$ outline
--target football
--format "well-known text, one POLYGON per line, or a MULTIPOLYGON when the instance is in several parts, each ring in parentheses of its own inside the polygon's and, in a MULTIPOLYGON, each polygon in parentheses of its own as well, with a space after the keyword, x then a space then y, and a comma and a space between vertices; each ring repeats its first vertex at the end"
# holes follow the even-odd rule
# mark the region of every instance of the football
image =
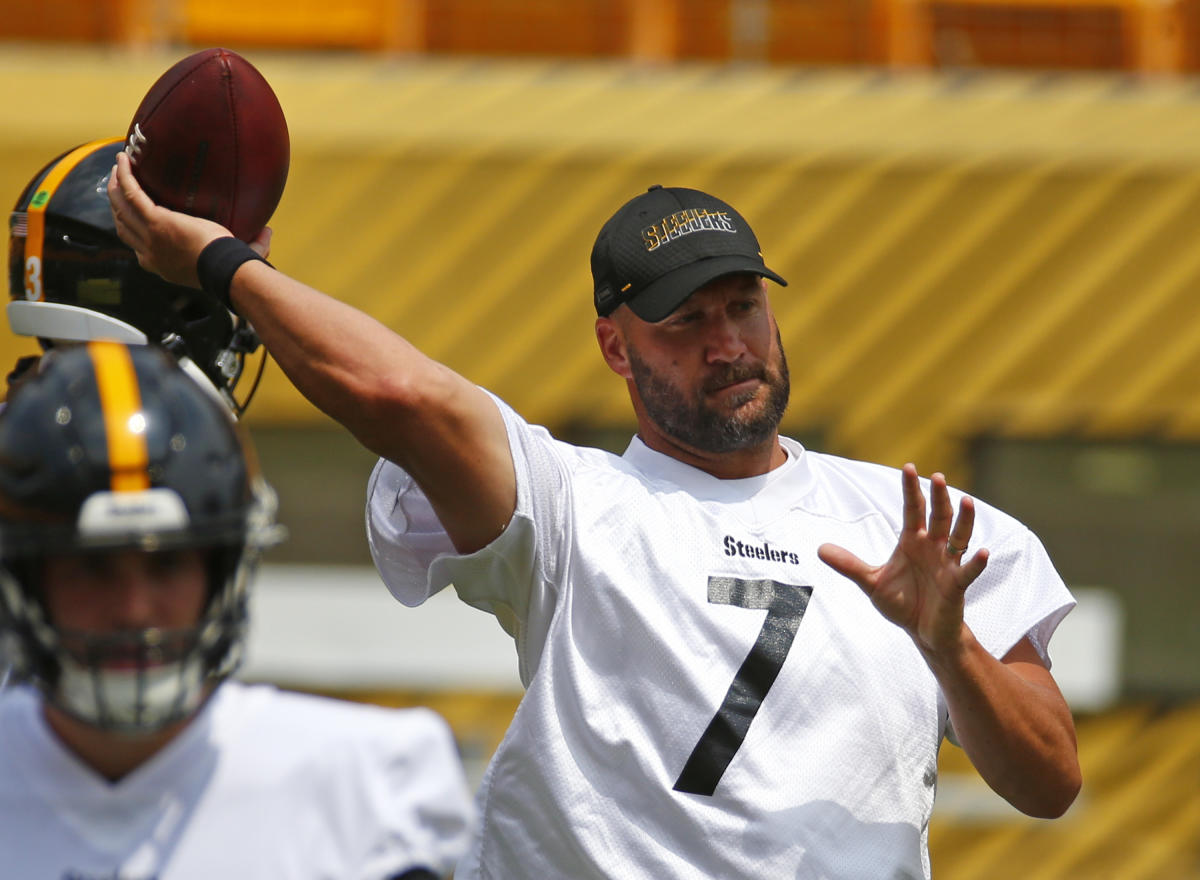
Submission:
POLYGON ((284 112, 270 84, 254 66, 236 52, 213 47, 187 56, 161 75, 145 95, 131 121, 125 138, 136 180, 157 204, 218 222, 244 241, 252 241, 268 222, 282 197, 290 164, 290 141, 284 112))

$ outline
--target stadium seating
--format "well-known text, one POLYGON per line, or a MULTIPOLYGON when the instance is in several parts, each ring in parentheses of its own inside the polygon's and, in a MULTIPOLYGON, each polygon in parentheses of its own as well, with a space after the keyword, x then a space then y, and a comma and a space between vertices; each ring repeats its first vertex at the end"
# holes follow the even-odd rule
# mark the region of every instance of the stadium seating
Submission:
POLYGON ((1200 65, 1200 4, 1195 0, 686 0, 416 0, 257 0, 44 0, 38 3, 6 3, 2 37, 143 45, 181 44, 300 49, 330 49, 416 53, 605 58, 627 57, 650 62, 692 60, 955 68, 985 67, 1132 70, 1150 72, 1196 70, 1200 65))

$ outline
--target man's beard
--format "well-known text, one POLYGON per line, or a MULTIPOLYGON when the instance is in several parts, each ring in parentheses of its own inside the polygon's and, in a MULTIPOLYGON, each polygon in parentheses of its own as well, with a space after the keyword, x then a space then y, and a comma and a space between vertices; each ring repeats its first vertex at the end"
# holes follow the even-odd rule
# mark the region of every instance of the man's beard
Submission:
POLYGON ((665 434, 703 452, 726 453, 754 447, 770 440, 777 429, 788 403, 790 391, 790 379, 785 355, 778 345, 778 366, 774 370, 766 364, 730 364, 710 377, 691 398, 652 370, 631 347, 628 352, 634 383, 648 416, 665 434), (751 413, 743 414, 738 411, 758 394, 758 387, 729 402, 735 410, 732 414, 720 413, 707 403, 705 394, 747 379, 762 379, 767 390, 766 399, 751 413))

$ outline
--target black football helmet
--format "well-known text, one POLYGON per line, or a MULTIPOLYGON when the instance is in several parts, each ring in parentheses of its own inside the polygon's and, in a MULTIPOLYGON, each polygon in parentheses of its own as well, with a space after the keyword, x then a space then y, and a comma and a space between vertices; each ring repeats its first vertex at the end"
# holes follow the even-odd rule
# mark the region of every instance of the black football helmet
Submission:
POLYGON ((260 478, 250 444, 227 410, 162 351, 152 346, 96 342, 52 349, 12 394, 0 415, 0 667, 7 659, 14 680, 32 682, 52 704, 86 723, 111 730, 150 731, 189 715, 201 704, 211 685, 232 673, 241 659, 247 620, 247 587, 263 548, 279 540, 274 491, 260 478), (105 634, 70 631, 56 625, 41 598, 40 581, 46 556, 130 549, 149 551, 197 547, 208 551, 209 599, 197 626, 184 630, 144 629, 105 634))
POLYGON ((87 143, 53 159, 34 176, 16 202, 10 220, 10 301, 7 311, 10 327, 18 335, 38 337, 45 349, 57 341, 108 339, 134 344, 158 344, 168 349, 198 379, 201 372, 239 416, 252 398, 258 379, 239 402, 233 392, 244 371, 247 355, 257 350, 260 342, 250 326, 201 291, 170 284, 139 266, 134 252, 118 239, 106 190, 108 177, 125 142, 119 138, 87 143))

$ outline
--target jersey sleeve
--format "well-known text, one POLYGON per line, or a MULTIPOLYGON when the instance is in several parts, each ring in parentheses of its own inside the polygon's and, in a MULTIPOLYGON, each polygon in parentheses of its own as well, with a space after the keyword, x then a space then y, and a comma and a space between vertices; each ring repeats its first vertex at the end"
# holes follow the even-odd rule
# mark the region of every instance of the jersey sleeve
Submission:
POLYGON ((569 447, 555 441, 543 427, 531 426, 502 401, 492 396, 504 419, 516 474, 517 502, 513 517, 502 534, 487 546, 472 554, 458 555, 421 489, 407 473, 391 462, 380 460, 369 480, 367 507, 368 541, 375 565, 392 595, 404 604, 414 606, 451 584, 463 602, 492 614, 517 643, 521 680, 527 683, 536 667, 556 601, 555 574, 560 570, 572 525, 569 447))
MULTIPOLYGON (((1001 659, 1023 638, 1028 637, 1047 669, 1051 666, 1049 644, 1054 631, 1074 606, 1075 601, 1036 535, 1025 526, 998 513, 995 509, 977 502, 977 525, 982 525, 999 516, 1005 523, 1000 529, 982 537, 980 546, 986 546, 990 552, 987 567, 977 580, 968 587, 965 598, 964 619, 977 640, 994 658, 1001 659)), ((953 744, 960 745, 943 698, 939 698, 944 733, 953 744)), ((975 551, 968 549, 966 559, 975 551)))
POLYGON ((388 460, 380 459, 369 478, 367 496, 366 521, 369 548, 374 562, 385 584, 396 599, 409 606, 418 605, 446 584, 430 585, 427 570, 439 555, 455 552, 452 543, 435 515, 427 498, 408 473, 388 460))
POLYGON ((1039 540, 1027 527, 1017 525, 995 544, 990 546, 988 564, 982 575, 966 591, 965 619, 973 634, 994 657, 1001 658, 1024 637, 1028 636, 1046 665, 1050 666, 1049 643, 1056 628, 1075 605, 1075 601, 1039 540))
POLYGON ((363 802, 357 813, 371 831, 362 839, 363 858, 359 875, 362 880, 385 880, 416 868, 425 868, 440 876, 449 876, 468 845, 476 814, 450 729, 442 718, 426 708, 398 710, 384 710, 390 716, 360 756, 358 772, 363 802))

